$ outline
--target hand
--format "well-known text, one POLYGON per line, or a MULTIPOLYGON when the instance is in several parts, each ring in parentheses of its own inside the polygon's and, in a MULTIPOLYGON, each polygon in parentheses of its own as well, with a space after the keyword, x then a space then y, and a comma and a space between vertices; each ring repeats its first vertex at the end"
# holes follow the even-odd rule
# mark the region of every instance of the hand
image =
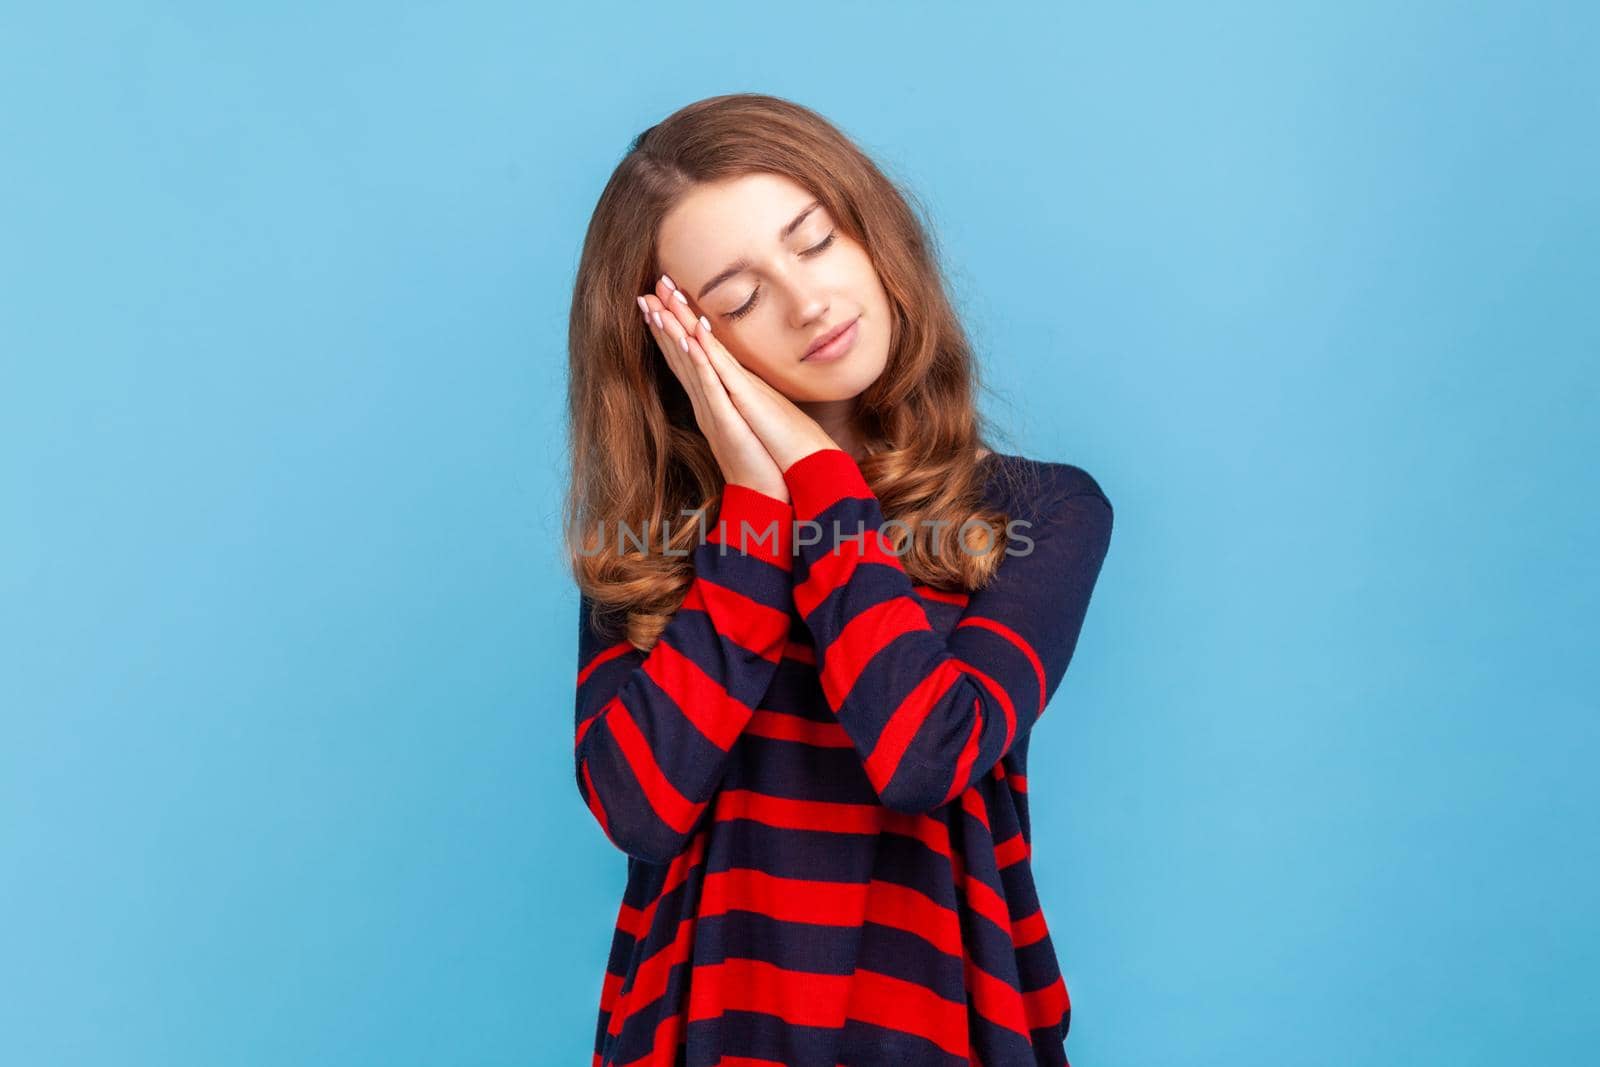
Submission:
POLYGON ((824 429, 769 383, 740 364, 713 333, 708 318, 695 319, 686 295, 671 287, 665 275, 657 281, 656 295, 639 298, 649 326, 657 312, 681 351, 686 342, 689 356, 698 359, 702 353, 714 372, 718 388, 709 390, 728 400, 742 417, 743 426, 756 436, 781 473, 799 459, 819 450, 839 448, 824 429))
POLYGON ((781 471, 785 472, 798 460, 818 451, 839 448, 837 444, 819 424, 763 378, 741 365, 712 333, 708 319, 700 318, 691 339, 699 341, 728 396, 748 426, 760 440, 781 471))
POLYGON ((654 294, 637 297, 646 325, 656 340, 670 368, 688 393, 700 431, 706 438, 727 483, 741 485, 787 503, 790 498, 780 467, 732 402, 695 331, 698 326, 685 296, 669 286, 665 276, 658 280, 654 294))

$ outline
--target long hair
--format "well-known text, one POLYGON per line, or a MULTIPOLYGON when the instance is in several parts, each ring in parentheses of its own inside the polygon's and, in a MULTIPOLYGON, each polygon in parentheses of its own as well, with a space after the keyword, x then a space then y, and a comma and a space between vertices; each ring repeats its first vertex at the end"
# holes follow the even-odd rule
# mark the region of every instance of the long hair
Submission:
MULTIPOLYGON (((690 554, 705 526, 684 513, 700 512, 709 523, 724 481, 684 390, 642 322, 635 299, 659 278, 657 236, 661 221, 690 188, 759 172, 785 175, 822 201, 843 232, 865 247, 883 283, 892 311, 890 350, 883 374, 857 399, 856 426, 867 446, 860 467, 884 514, 918 533, 894 542, 910 578, 937 589, 969 591, 987 584, 1004 555, 1006 515, 984 503, 976 450, 988 434, 973 397, 980 384, 968 339, 945 291, 934 246, 907 198, 854 143, 818 113, 778 97, 740 92, 691 103, 637 136, 603 189, 587 230, 575 281, 569 324, 570 481, 563 516, 567 548, 577 585, 599 615, 626 615, 625 637, 646 652, 680 605, 694 574, 690 554), (963 524, 975 519, 987 524, 988 531, 963 524)), ((889 524, 885 541, 903 528, 889 524)))

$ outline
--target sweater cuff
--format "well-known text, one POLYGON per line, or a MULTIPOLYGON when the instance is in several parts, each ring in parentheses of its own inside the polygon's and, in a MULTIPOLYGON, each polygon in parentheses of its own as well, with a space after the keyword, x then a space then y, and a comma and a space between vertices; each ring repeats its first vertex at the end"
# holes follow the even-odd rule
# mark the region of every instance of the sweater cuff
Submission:
POLYGON ((791 570, 793 565, 792 541, 794 510, 791 504, 737 483, 724 483, 717 519, 707 536, 707 543, 722 544, 747 556, 762 559, 786 570, 791 570))
POLYGON ((782 474, 792 496, 795 519, 810 521, 843 498, 869 498, 873 495, 855 460, 845 450, 834 448, 815 451, 792 463, 782 474))

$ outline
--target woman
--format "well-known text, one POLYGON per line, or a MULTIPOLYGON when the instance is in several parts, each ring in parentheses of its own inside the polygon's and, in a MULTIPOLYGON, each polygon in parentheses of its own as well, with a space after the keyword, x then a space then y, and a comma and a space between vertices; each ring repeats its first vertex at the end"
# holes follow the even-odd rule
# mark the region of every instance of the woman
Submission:
POLYGON ((772 97, 736 93, 691 105, 640 135, 604 189, 585 241, 572 307, 570 393, 573 473, 565 520, 581 598, 575 768, 580 794, 607 837, 629 856, 628 879, 601 992, 595 1064, 1062 1064, 1071 1006, 1031 878, 1027 764, 1029 733, 1065 673, 1109 542, 1113 509, 1083 469, 982 448, 972 358, 919 222, 900 193, 844 135, 812 111, 772 97))

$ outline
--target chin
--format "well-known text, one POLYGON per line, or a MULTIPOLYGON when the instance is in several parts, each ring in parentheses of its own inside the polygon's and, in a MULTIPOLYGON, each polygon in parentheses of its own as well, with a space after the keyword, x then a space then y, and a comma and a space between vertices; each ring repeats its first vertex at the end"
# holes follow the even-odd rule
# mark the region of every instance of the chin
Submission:
POLYGON ((866 366, 852 365, 852 358, 847 358, 827 368, 804 369, 801 378, 788 380, 781 390, 792 402, 832 402, 852 399, 862 394, 881 376, 883 369, 882 361, 866 366))

